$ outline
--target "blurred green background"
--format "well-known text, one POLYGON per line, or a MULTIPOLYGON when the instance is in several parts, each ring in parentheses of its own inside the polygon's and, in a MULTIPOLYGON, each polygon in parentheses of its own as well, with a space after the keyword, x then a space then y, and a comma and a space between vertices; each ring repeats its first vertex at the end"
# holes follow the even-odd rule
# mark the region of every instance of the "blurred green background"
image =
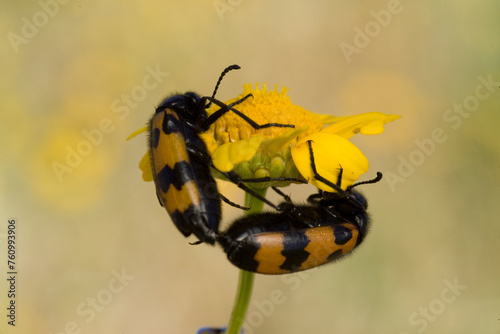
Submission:
MULTIPOLYGON (((500 333, 499 255, 500 251, 499 197, 500 145, 497 127, 500 122, 500 3, 496 1, 328 1, 306 2, 276 1, 169 1, 163 2, 97 1, 2 1, 0 149, 1 320, 1 333, 194 333, 198 327, 227 325, 232 306, 238 273, 219 248, 189 245, 171 223, 164 209, 159 206, 152 183, 143 182, 137 165, 146 148, 146 135, 125 142, 129 134, 144 125, 162 98, 173 91, 193 90, 209 96, 222 69, 233 63, 243 67, 227 76, 217 96, 224 101, 240 93, 245 82, 287 85, 292 102, 319 114, 348 115, 372 111, 404 115, 401 119, 388 125, 384 134, 372 137, 357 136, 352 140, 367 154, 371 167, 365 179, 382 170, 386 180, 364 188, 373 218, 373 227, 364 245, 350 259, 309 272, 279 277, 257 276, 247 320, 247 333, 500 333), (17 327, 6 325, 6 231, 8 218, 16 218, 18 237, 17 327), (274 291, 282 296, 277 303, 270 300, 274 291)), ((242 191, 221 183, 222 193, 241 204, 242 191)), ((285 189, 298 201, 304 200, 313 187, 285 189)), ((224 227, 241 212, 224 206, 224 227)))

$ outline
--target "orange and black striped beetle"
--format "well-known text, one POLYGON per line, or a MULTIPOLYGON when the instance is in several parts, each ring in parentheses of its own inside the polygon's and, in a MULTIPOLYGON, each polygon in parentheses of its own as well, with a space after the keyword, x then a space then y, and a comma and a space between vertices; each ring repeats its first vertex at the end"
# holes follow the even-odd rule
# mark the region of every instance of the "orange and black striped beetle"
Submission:
POLYGON ((313 268, 336 260, 349 253, 363 241, 369 228, 370 218, 367 212, 367 200, 363 195, 353 189, 362 184, 374 183, 380 181, 383 173, 378 172, 376 178, 352 185, 345 190, 341 190, 342 170, 341 166, 336 184, 327 180, 317 173, 316 169, 311 141, 308 141, 312 169, 317 180, 336 190, 336 192, 321 191, 308 197, 308 204, 298 205, 291 202, 290 198, 275 188, 272 188, 285 198, 284 202, 279 205, 277 213, 269 212, 251 214, 237 220, 226 230, 219 235, 218 239, 231 263, 243 270, 264 274, 284 274, 313 268))
MULTIPOLYGON (((212 97, 203 97, 193 92, 188 92, 167 97, 156 109, 155 113, 149 121, 149 151, 157 196, 161 205, 165 207, 175 225, 184 236, 195 235, 202 242, 214 244, 219 230, 219 223, 221 219, 221 199, 234 206, 246 209, 231 202, 218 192, 217 185, 211 173, 211 168, 215 169, 206 145, 198 134, 208 130, 210 126, 225 113, 231 111, 239 116, 254 128, 259 129, 270 127, 294 127, 293 125, 273 123, 259 125, 233 107, 251 96, 250 94, 228 106, 214 98, 219 85, 226 72, 241 68, 237 65, 233 65, 226 68, 219 77, 212 97), (212 103, 221 108, 208 117, 206 110, 212 103)), ((274 179, 270 178, 243 180, 232 172, 218 172, 247 192, 274 207, 275 206, 240 182, 260 182, 277 180, 290 181, 301 181, 287 178, 274 179)))

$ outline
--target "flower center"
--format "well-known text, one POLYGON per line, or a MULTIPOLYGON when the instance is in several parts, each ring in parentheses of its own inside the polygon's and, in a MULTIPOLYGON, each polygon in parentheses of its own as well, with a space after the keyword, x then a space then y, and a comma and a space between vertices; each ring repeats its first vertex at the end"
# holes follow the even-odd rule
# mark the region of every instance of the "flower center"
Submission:
MULTIPOLYGON (((265 83, 260 90, 257 84, 254 90, 250 84, 245 84, 243 92, 236 98, 226 101, 225 104, 230 104, 250 94, 253 96, 234 107, 258 124, 276 123, 285 124, 293 124, 295 129, 284 127, 272 127, 256 130, 239 116, 230 111, 216 121, 205 134, 213 138, 215 142, 207 143, 211 152, 222 145, 247 140, 252 137, 258 137, 262 138, 262 143, 251 159, 242 162, 236 161, 233 169, 242 179, 267 177, 276 178, 282 177, 291 178, 301 178, 291 157, 290 147, 309 134, 320 131, 324 125, 320 117, 301 107, 293 104, 287 94, 287 87, 278 92, 277 86, 269 92, 265 83), (287 138, 287 134, 300 129, 304 129, 294 137, 287 138)), ((289 182, 281 183, 252 183, 247 185, 257 188, 265 188, 271 186, 287 186, 289 182)), ((210 114, 218 110, 218 106, 213 106, 206 111, 210 114)), ((232 156, 228 154, 226 159, 231 160, 232 156)))

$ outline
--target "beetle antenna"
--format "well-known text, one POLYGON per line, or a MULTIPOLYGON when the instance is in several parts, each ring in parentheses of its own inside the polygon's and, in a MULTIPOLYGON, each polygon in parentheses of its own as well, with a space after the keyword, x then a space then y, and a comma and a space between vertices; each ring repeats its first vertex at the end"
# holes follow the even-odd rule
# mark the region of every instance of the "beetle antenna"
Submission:
MULTIPOLYGON (((216 84, 214 91, 212 95, 212 99, 214 99, 219 86, 223 78, 226 74, 232 70, 236 70, 241 68, 240 66, 235 64, 235 65, 228 66, 221 74, 216 84)), ((212 102, 210 101, 206 107, 207 108, 209 108, 212 102)))
POLYGON ((381 172, 377 172, 377 176, 374 179, 360 182, 354 184, 350 186, 345 190, 348 191, 352 190, 352 188, 359 186, 359 185, 376 183, 378 182, 382 179, 383 175, 381 172))

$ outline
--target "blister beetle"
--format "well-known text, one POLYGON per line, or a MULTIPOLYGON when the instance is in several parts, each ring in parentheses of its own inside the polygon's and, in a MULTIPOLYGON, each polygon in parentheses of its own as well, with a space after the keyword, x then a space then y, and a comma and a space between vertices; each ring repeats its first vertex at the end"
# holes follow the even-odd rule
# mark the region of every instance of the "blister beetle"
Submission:
MULTIPOLYGON (((195 235, 202 242, 214 244, 219 230, 219 223, 221 219, 221 199, 234 206, 244 208, 231 202, 219 193, 216 182, 211 173, 211 168, 215 168, 205 143, 200 137, 201 133, 207 131, 211 125, 227 112, 231 111, 239 116, 255 129, 261 129, 271 127, 295 127, 289 124, 271 123, 260 125, 233 107, 253 96, 250 94, 231 104, 227 105, 214 98, 222 78, 230 71, 241 68, 237 65, 233 65, 226 68, 221 74, 216 85, 212 97, 203 97, 193 92, 187 92, 183 94, 176 94, 166 98, 156 109, 155 113, 149 121, 149 151, 154 181, 159 202, 166 209, 175 225, 184 236, 195 235), (206 109, 213 103, 220 108, 208 117, 206 109)), ((274 205, 246 186, 241 182, 297 181, 301 180, 286 178, 268 178, 243 180, 233 172, 219 172, 225 177, 236 184, 242 189, 272 206, 274 205)))
POLYGON ((367 199, 353 188, 363 184, 375 183, 381 180, 383 174, 378 172, 377 177, 371 180, 357 183, 350 186, 345 190, 341 190, 342 170, 341 166, 336 184, 318 174, 315 166, 312 142, 308 140, 312 169, 317 180, 336 190, 336 192, 321 191, 308 197, 308 204, 299 205, 292 203, 290 199, 277 189, 273 188, 284 197, 285 201, 278 206, 278 212, 268 212, 251 214, 237 220, 218 236, 218 241, 222 246, 230 262, 239 268, 248 271, 264 274, 284 274, 313 268, 336 260, 353 251, 364 239, 369 228, 370 220, 367 210, 367 199))

